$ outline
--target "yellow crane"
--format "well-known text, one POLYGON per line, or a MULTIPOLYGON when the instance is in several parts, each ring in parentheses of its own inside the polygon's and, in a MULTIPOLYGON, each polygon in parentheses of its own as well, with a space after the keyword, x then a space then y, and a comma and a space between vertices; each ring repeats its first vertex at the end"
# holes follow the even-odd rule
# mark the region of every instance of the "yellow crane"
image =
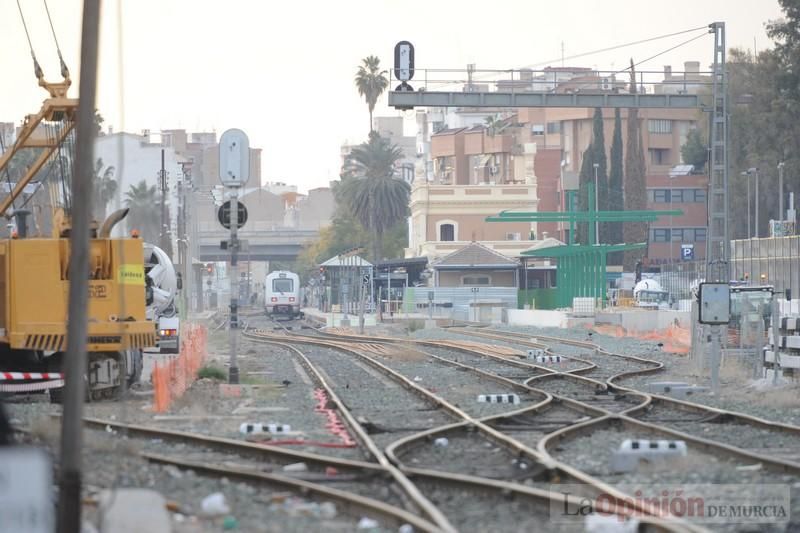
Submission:
POLYGON ((104 221, 94 221, 91 231, 89 271, 84 273, 69 273, 70 251, 70 204, 80 198, 70 198, 68 177, 71 171, 73 138, 78 100, 66 96, 71 83, 68 71, 62 60, 62 81, 57 83, 46 82, 34 56, 35 69, 39 84, 50 94, 37 113, 26 116, 13 144, 0 155, 0 183, 7 183, 8 195, 0 200, 0 216, 16 219, 16 229, 7 238, 0 238, 0 367, 5 371, 61 373, 66 347, 68 289, 72 275, 89 276, 88 364, 86 379, 90 398, 111 397, 138 378, 142 364, 142 348, 156 346, 156 326, 145 317, 146 284, 143 260, 143 242, 137 238, 111 238, 111 229, 128 213, 126 208, 113 213, 104 221), (33 234, 28 231, 25 204, 31 201, 32 193, 25 199, 25 191, 48 163, 60 171, 60 177, 51 181, 52 228, 49 235, 33 234), (16 160, 18 178, 12 184, 10 168, 16 160), (32 148, 39 154, 33 159, 20 156, 32 148), (60 205, 56 200, 60 190, 60 205))

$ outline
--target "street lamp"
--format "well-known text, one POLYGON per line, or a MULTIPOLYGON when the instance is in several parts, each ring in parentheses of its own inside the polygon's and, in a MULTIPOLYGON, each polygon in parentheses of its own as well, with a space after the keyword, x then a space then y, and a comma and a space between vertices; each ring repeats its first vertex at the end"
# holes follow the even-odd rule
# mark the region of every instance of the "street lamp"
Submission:
POLYGON ((782 161, 777 164, 779 179, 779 211, 778 222, 783 221, 784 216, 784 200, 783 177, 783 171, 785 163, 782 161))
POLYGON ((598 216, 599 208, 599 201, 598 178, 598 173, 599 163, 593 163, 594 172, 595 206, 595 236, 596 240, 595 244, 599 245, 599 220, 598 216))
MULTIPOLYGON (((758 215, 759 181, 758 168, 753 167, 745 171, 741 172, 741 175, 746 176, 755 176, 755 216, 756 220, 755 223, 756 237, 758 237, 758 215)), ((751 206, 750 183, 750 178, 747 181, 747 193, 748 215, 747 217, 748 239, 754 238, 751 230, 751 206)))

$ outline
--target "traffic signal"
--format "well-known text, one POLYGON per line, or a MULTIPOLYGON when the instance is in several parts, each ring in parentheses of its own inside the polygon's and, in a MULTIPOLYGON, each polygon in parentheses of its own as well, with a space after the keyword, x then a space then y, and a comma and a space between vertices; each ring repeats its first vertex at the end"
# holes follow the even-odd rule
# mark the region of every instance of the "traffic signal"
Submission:
POLYGON ((213 263, 207 263, 206 266, 206 272, 209 274, 213 274, 213 263))

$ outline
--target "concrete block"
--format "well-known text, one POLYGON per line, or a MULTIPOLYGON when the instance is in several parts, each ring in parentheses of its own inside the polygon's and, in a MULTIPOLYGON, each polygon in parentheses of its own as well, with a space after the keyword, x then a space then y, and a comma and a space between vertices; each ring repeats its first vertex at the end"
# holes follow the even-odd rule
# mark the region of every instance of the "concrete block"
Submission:
POLYGON ((156 491, 136 488, 122 488, 111 491, 105 491, 101 494, 99 516, 103 517, 100 526, 101 533, 138 533, 144 531, 151 533, 171 533, 171 522, 164 497, 156 491))
POLYGON ((618 450, 612 455, 610 467, 613 472, 620 473, 635 471, 641 461, 651 462, 672 460, 686 456, 688 452, 685 441, 670 440, 626 439, 621 444, 618 450))
POLYGON ((646 390, 651 393, 658 394, 669 394, 673 388, 678 387, 687 387, 690 385, 685 382, 678 382, 666 381, 664 382, 651 382, 647 384, 646 390))
POLYGON ((528 359, 536 359, 545 355, 545 350, 540 348, 537 348, 533 349, 528 349, 526 353, 528 359))
POLYGON ((517 394, 485 394, 483 395, 479 395, 477 401, 480 403, 503 403, 520 404, 520 399, 517 394))
POLYGON ((261 433, 282 434, 291 433, 291 426, 287 424, 278 424, 272 423, 268 424, 258 423, 242 423, 239 429, 241 434, 257 434, 261 433))
POLYGON ((690 385, 684 382, 656 382, 652 383, 649 383, 647 389, 650 393, 664 395, 680 399, 685 399, 695 394, 705 392, 709 389, 708 388, 695 385, 690 385))
POLYGON ((538 363, 544 363, 546 364, 561 363, 563 358, 559 355, 542 355, 536 357, 535 360, 538 363))

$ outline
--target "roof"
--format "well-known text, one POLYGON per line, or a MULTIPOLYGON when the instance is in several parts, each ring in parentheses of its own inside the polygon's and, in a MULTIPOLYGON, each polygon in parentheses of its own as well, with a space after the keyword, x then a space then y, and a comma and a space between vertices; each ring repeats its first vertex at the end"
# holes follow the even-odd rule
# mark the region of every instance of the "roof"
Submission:
POLYGON ((413 257, 411 258, 404 258, 388 259, 376 262, 375 266, 379 268, 385 268, 389 267, 393 268, 402 267, 413 267, 415 266, 423 268, 427 267, 428 257, 413 257))
POLYGON ((550 237, 537 241, 533 246, 523 252, 523 255, 534 251, 547 248, 560 246, 564 246, 565 243, 557 239, 550 237))
POLYGON ((339 255, 331 258, 320 264, 320 266, 330 267, 349 266, 363 266, 370 267, 373 265, 367 261, 359 256, 352 256, 348 258, 340 259, 339 255))
POLYGON ((477 268, 508 269, 514 269, 518 268, 519 264, 517 260, 507 257, 477 242, 473 242, 460 249, 444 257, 432 265, 436 269, 477 268))
POLYGON ((433 136, 448 135, 452 135, 460 132, 466 129, 466 128, 461 127, 463 128, 453 128, 443 129, 436 132, 431 135, 433 136))

